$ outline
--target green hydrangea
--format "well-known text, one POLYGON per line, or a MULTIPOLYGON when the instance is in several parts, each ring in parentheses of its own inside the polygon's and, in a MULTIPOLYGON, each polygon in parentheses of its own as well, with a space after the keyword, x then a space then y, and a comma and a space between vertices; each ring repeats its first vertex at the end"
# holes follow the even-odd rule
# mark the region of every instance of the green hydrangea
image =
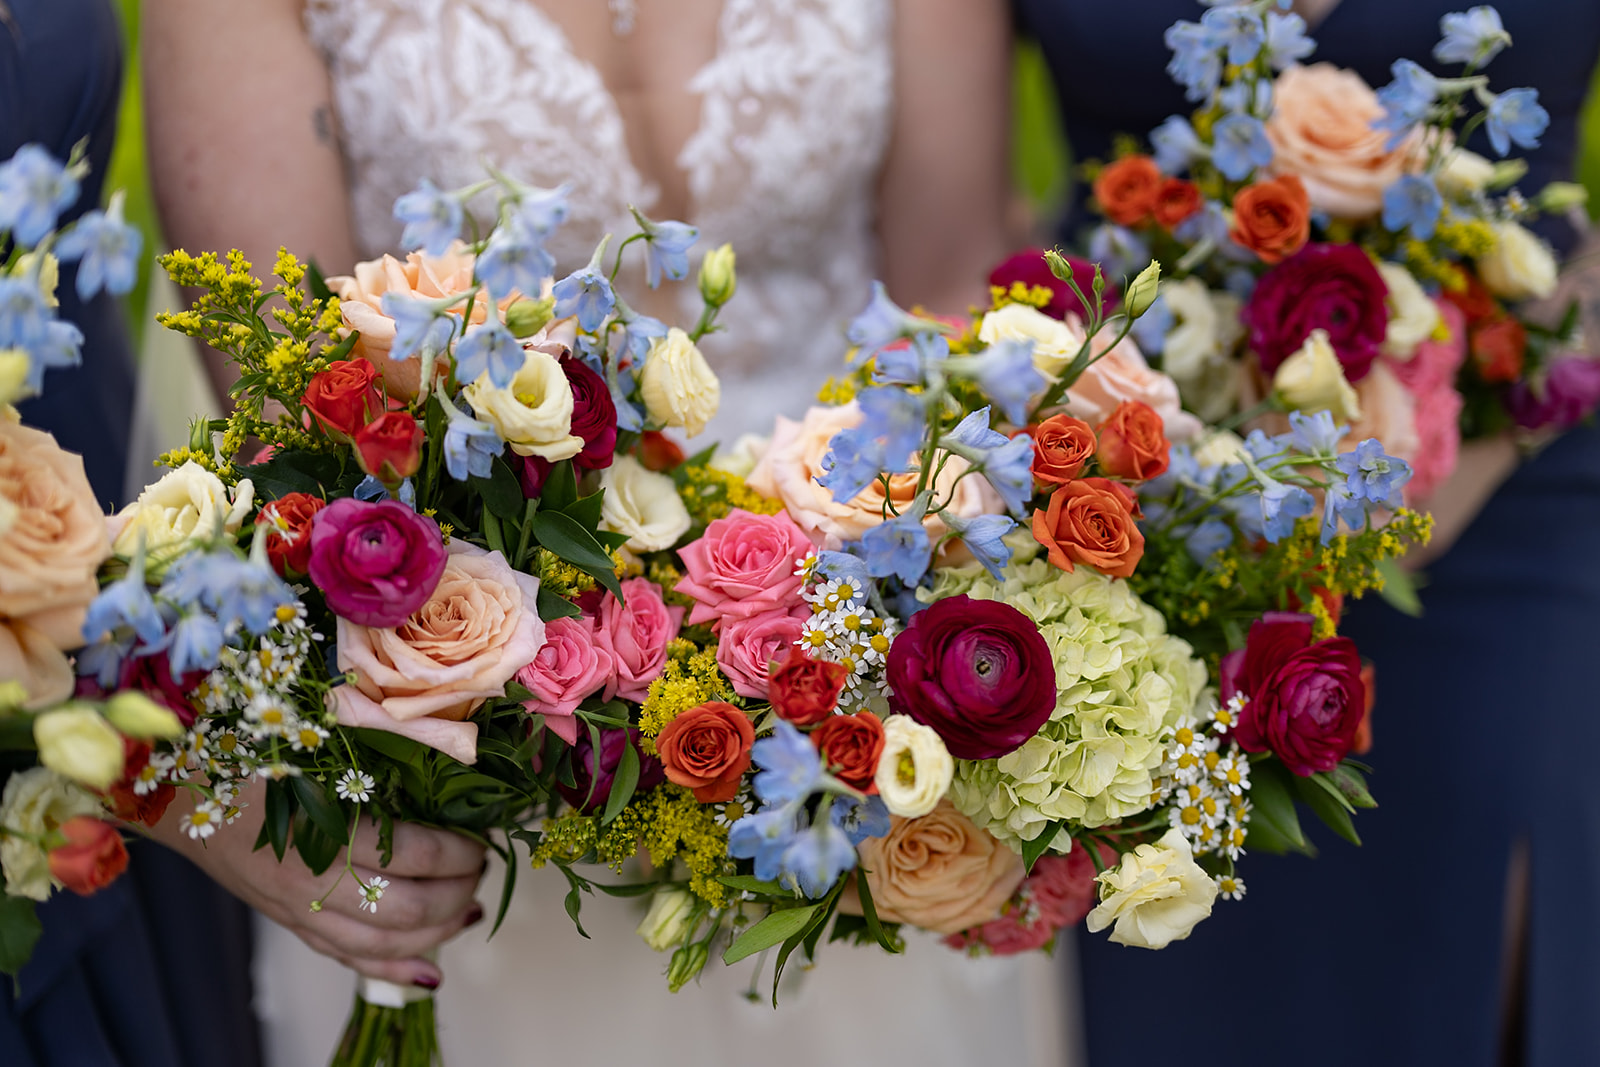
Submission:
MULTIPOLYGON (((997 760, 959 761, 949 796, 960 811, 1014 848, 1039 836, 1050 823, 1064 819, 1093 829, 1149 809, 1165 742, 1179 726, 1194 724, 1199 703, 1209 699, 1207 670, 1188 643, 1167 633, 1162 615, 1140 599, 1126 583, 1081 566, 1069 575, 1041 559, 1024 559, 1021 552, 998 581, 976 564, 937 572, 930 600, 961 594, 1012 604, 1035 622, 1051 648, 1056 670, 1057 704, 1050 721, 1021 748, 997 760)), ((1061 852, 1071 847, 1070 835, 1060 834, 1052 847, 1061 852)))

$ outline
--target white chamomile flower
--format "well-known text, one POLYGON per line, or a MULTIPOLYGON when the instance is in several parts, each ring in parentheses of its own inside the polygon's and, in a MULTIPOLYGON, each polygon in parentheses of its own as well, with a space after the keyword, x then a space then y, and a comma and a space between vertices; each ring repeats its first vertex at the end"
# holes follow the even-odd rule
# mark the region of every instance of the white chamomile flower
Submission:
POLYGON ((1222 897, 1229 900, 1240 900, 1246 895, 1246 887, 1243 880, 1234 875, 1223 875, 1218 878, 1218 889, 1222 897))
POLYGON ((244 718, 252 724, 252 731, 257 739, 277 735, 291 738, 298 725, 296 717, 286 701, 274 694, 263 694, 245 707, 244 718))
POLYGON ((133 790, 136 795, 147 795, 166 782, 176 765, 176 759, 170 754, 158 752, 152 754, 133 782, 133 790))
POLYGON ((1220 788, 1235 796, 1241 796, 1250 786, 1248 760, 1242 756, 1236 746, 1230 746, 1228 754, 1220 758, 1211 770, 1212 781, 1220 788))
POLYGON ((189 835, 191 839, 204 840, 212 836, 224 821, 222 807, 210 800, 204 800, 197 804, 194 810, 181 819, 180 828, 189 835))
POLYGON ((291 777, 299 777, 303 774, 300 768, 282 761, 277 761, 261 765, 256 770, 256 775, 261 778, 276 781, 291 777))
POLYGON ((1213 709, 1210 716, 1212 731, 1218 735, 1225 734, 1237 726, 1248 697, 1242 693, 1236 693, 1224 704, 1213 709))
POLYGON ((368 773, 351 768, 343 772, 336 783, 336 793, 342 799, 358 803, 368 803, 375 788, 375 781, 368 773))
POLYGON ((378 904, 390 882, 386 879, 379 876, 375 876, 365 883, 359 883, 362 898, 359 904, 361 910, 376 911, 378 904))
POLYGON ((291 746, 295 751, 311 751, 320 748, 329 735, 327 730, 313 723, 303 720, 298 722, 290 736, 291 746))

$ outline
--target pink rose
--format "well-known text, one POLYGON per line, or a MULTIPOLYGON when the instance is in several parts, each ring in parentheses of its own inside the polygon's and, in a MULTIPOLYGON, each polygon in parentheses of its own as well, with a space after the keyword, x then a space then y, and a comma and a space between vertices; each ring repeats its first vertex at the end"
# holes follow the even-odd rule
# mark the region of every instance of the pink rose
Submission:
MULTIPOLYGON (((1066 394, 1065 408, 1072 415, 1096 426, 1105 421, 1120 404, 1126 401, 1141 401, 1161 416, 1167 439, 1184 443, 1196 439, 1202 429, 1199 420, 1183 410, 1176 382, 1169 376, 1150 367, 1130 336, 1106 352, 1110 337, 1105 330, 1096 336, 1093 352, 1106 353, 1091 363, 1066 394)), ((1081 337, 1082 325, 1070 315, 1066 321, 1081 337)))
POLYGON ((573 713, 582 700, 605 687, 614 672, 611 654, 597 644, 592 619, 565 617, 546 623, 545 641, 533 661, 520 669, 514 678, 535 694, 536 699, 523 702, 529 712, 545 715, 547 727, 570 744, 577 742, 578 728, 573 713))
POLYGON ((612 670, 603 695, 607 701, 617 696, 630 701, 642 701, 647 694, 649 684, 660 675, 665 665, 667 644, 677 636, 685 611, 682 606, 666 606, 659 586, 643 577, 621 582, 624 603, 608 593, 600 604, 594 637, 596 646, 612 659, 612 670))
POLYGON ((523 667, 533 662, 545 639, 545 629, 536 609, 538 579, 513 570, 499 552, 487 552, 458 539, 451 542, 446 566, 431 596, 406 620, 395 628, 372 628, 338 618, 336 663, 341 671, 356 671, 356 681, 333 689, 338 721, 343 725, 386 730, 408 736, 469 764, 476 762, 477 725, 464 721, 487 699, 503 695, 505 685, 523 667))
POLYGON ((798 525, 787 514, 759 515, 736 509, 726 516, 710 523, 702 537, 679 550, 687 572, 675 589, 694 597, 697 602, 687 621, 693 625, 730 617, 746 617, 797 604, 802 581, 795 573, 797 562, 814 552, 813 546, 798 525))
POLYGON ((1467 333, 1464 314, 1454 304, 1436 299, 1448 336, 1445 340, 1428 339, 1420 343, 1410 361, 1390 363, 1394 374, 1414 398, 1414 427, 1417 444, 1415 455, 1407 458, 1413 469, 1413 477, 1404 489, 1408 502, 1425 502, 1444 483, 1456 466, 1460 442, 1459 417, 1463 401, 1455 386, 1456 375, 1465 358, 1467 333))
MULTIPOLYGON (((861 415, 856 403, 834 407, 812 406, 800 422, 778 416, 770 443, 747 480, 748 485, 761 494, 781 500, 791 518, 815 545, 837 551, 845 541, 858 540, 868 529, 883 522, 884 490, 877 482, 848 502, 835 502, 830 492, 815 481, 835 433, 859 423, 861 415)), ((942 499, 951 496, 952 511, 962 519, 1003 512, 1003 502, 983 477, 959 478, 970 466, 961 457, 950 456, 935 482, 942 499)), ((890 492, 898 507, 908 506, 915 494, 917 477, 915 473, 892 476, 890 492)), ((936 540, 946 532, 945 524, 935 517, 925 521, 931 539, 936 540)))
POLYGON ((784 657, 785 651, 795 646, 810 612, 806 605, 798 604, 789 609, 779 608, 749 617, 724 617, 718 631, 717 662, 738 695, 750 698, 767 699, 771 665, 784 657))

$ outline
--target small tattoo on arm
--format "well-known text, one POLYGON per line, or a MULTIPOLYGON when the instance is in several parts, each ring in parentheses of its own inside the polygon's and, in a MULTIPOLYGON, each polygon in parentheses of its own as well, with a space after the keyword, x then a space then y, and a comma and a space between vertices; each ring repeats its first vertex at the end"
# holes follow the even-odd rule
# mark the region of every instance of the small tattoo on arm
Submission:
POLYGON ((313 111, 312 120, 313 130, 319 143, 332 146, 335 142, 331 112, 327 106, 319 106, 313 111))

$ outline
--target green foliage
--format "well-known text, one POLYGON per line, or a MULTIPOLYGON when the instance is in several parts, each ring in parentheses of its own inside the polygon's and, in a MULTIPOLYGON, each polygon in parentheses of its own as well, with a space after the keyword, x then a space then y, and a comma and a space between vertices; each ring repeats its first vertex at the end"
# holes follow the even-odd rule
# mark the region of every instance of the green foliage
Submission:
POLYGON ((0 894, 0 971, 15 977, 27 962, 42 932, 42 926, 36 914, 35 902, 31 899, 0 894))

